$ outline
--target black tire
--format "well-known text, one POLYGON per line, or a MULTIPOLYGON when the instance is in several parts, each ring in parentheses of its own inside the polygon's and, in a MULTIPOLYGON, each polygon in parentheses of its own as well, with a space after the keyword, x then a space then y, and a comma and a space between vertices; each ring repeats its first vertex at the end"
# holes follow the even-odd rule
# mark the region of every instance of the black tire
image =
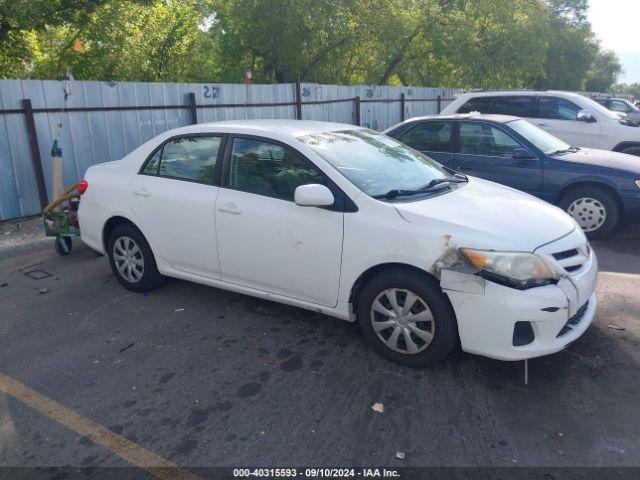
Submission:
MULTIPOLYGON (((164 278, 158 271, 155 258, 150 247, 143 234, 132 224, 123 224, 116 227, 110 234, 107 243, 107 252, 112 270, 117 280, 127 289, 136 292, 146 292, 159 287, 164 282, 164 278), (138 248, 139 252, 131 256, 132 262, 135 260, 142 264, 142 271, 137 267, 130 264, 129 272, 133 281, 120 272, 116 263, 114 247, 117 241, 121 252, 124 242, 129 246, 133 245, 127 239, 131 239, 138 248)), ((118 264, 122 266, 122 260, 118 259, 118 264)))
MULTIPOLYGON (((422 367, 442 361, 455 347, 458 340, 457 323, 452 306, 435 279, 419 272, 410 269, 394 268, 380 273, 373 278, 364 286, 357 299, 357 314, 361 329, 366 339, 379 354, 395 362, 412 367, 422 367), (373 304, 383 293, 390 289, 404 290, 415 293, 430 311, 433 319, 433 325, 431 329, 432 337, 429 343, 425 342, 421 345, 422 350, 417 353, 407 353, 407 344, 402 334, 399 335, 399 343, 395 344, 401 348, 404 342, 404 353, 391 348, 379 336, 373 327, 374 317, 381 314, 372 312, 373 304)), ((391 326, 385 331, 392 331, 380 334, 392 336, 396 326, 391 326)), ((416 343, 421 339, 414 334, 409 334, 416 343)), ((396 300, 406 302, 406 295, 403 301, 400 296, 396 295, 396 300)))
MULTIPOLYGON (((559 201, 559 207, 572 216, 580 223, 581 221, 588 222, 592 219, 587 212, 597 212, 598 209, 577 211, 571 208, 574 202, 578 202, 582 199, 592 199, 598 202, 604 210, 605 214, 604 222, 593 230, 589 231, 583 227, 584 232, 588 238, 593 239, 601 238, 607 235, 615 228, 619 221, 620 217, 620 208, 615 198, 611 193, 604 189, 596 186, 585 186, 574 188, 565 194, 559 201)), ((593 204, 599 208, 598 203, 593 204)), ((588 227, 593 228, 595 224, 588 227)), ((588 205, 584 202, 583 205, 588 205)))
POLYGON ((635 145, 633 146, 627 147, 621 150, 621 153, 629 154, 631 155, 640 156, 640 145, 635 145))
POLYGON ((71 253, 72 247, 72 242, 71 238, 67 237, 57 237, 54 244, 55 250, 60 256, 65 256, 71 253))

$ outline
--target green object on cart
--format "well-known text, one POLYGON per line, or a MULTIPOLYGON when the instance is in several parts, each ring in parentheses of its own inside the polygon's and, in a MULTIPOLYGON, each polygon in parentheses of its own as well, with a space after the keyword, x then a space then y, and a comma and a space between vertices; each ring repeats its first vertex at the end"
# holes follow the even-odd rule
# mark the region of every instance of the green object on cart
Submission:
POLYGON ((72 237, 80 237, 80 231, 77 219, 77 212, 73 210, 65 210, 57 211, 53 210, 43 214, 43 223, 46 236, 55 237, 55 248, 58 253, 62 255, 66 255, 70 253, 72 246, 72 237))

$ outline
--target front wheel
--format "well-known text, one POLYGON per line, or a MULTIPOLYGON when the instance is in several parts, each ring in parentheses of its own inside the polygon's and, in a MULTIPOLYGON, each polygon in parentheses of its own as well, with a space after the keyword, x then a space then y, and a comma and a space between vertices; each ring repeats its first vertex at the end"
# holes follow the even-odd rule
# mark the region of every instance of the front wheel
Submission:
POLYGON ((110 263, 114 274, 119 282, 126 288, 135 292, 145 292, 159 287, 163 282, 163 278, 158 271, 154 256, 148 243, 140 231, 131 224, 123 224, 115 228, 109 236, 107 246, 110 263))
POLYGON ((601 188, 595 187, 579 187, 570 191, 562 197, 559 203, 560 207, 576 220, 587 236, 592 239, 601 238, 607 235, 614 229, 618 222, 620 215, 619 207, 613 195, 601 188))
POLYGON ((439 362, 447 356, 457 343, 457 325, 453 308, 435 280, 427 275, 408 269, 395 269, 383 272, 374 277, 363 289, 358 299, 357 306, 358 319, 364 336, 378 353, 398 363, 414 367, 420 367, 439 362))
POLYGON ((55 250, 59 255, 64 256, 68 255, 72 249, 72 241, 70 237, 57 237, 55 240, 55 250))

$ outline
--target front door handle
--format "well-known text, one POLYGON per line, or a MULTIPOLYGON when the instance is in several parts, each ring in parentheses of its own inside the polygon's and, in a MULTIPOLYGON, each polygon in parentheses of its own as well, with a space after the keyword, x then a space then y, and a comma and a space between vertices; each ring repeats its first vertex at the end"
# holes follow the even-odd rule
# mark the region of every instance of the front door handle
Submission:
POLYGON ((550 123, 540 122, 542 123, 537 123, 537 126, 546 127, 551 126, 550 123))
POLYGON ((463 171, 471 171, 472 169, 471 167, 465 166, 460 166, 459 165, 458 170, 463 171))
POLYGON ((226 204, 218 207, 218 211, 232 214, 237 215, 242 213, 235 203, 228 203, 226 204))
POLYGON ((133 194, 140 197, 150 197, 151 195, 147 188, 143 187, 139 189, 134 191, 133 190, 133 194))

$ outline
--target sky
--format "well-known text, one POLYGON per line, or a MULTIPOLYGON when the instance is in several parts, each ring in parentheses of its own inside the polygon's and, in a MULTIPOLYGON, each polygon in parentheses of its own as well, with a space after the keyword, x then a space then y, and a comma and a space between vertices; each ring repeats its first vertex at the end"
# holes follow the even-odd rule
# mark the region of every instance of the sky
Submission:
POLYGON ((615 51, 619 56, 625 71, 620 79, 620 83, 640 82, 640 40, 636 34, 640 25, 640 0, 589 0, 590 7, 589 18, 593 30, 600 40, 604 48, 615 51))

